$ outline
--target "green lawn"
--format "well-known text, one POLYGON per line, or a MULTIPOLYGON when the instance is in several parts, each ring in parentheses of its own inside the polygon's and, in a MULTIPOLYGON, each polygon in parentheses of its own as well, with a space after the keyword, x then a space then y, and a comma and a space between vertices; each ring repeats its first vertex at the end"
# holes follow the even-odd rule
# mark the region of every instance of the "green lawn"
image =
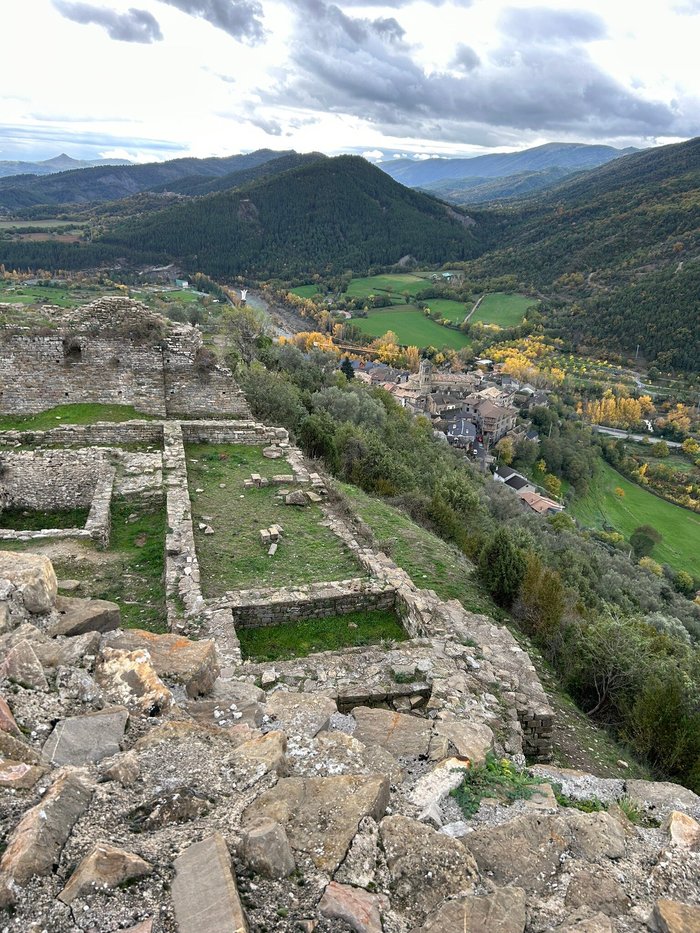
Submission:
POLYGON ((439 311, 443 317, 454 323, 459 324, 463 322, 466 316, 471 309, 472 305, 468 306, 461 302, 448 299, 433 298, 425 300, 427 305, 431 311, 439 311))
POLYGON ((0 431, 17 430, 21 431, 40 430, 48 430, 62 424, 92 424, 98 422, 124 422, 136 419, 150 420, 154 417, 139 412, 131 406, 111 404, 74 404, 55 407, 33 415, 20 416, 0 415, 0 431))
POLYGON ((394 331, 401 345, 422 347, 433 346, 439 349, 445 347, 458 350, 468 345, 470 341, 468 336, 458 331, 443 326, 431 320, 415 307, 407 305, 400 305, 385 309, 376 309, 369 312, 367 318, 353 318, 352 323, 356 325, 365 333, 373 337, 380 337, 388 331, 394 331))
POLYGON ((538 304, 538 301, 527 296, 516 294, 493 293, 486 296, 471 319, 472 324, 478 321, 487 324, 495 324, 503 328, 514 327, 521 323, 528 309, 538 304))
POLYGON ((675 570, 683 570, 700 577, 700 516, 673 504, 663 500, 621 476, 607 463, 603 462, 587 496, 572 502, 570 510, 572 515, 585 526, 600 529, 606 524, 613 527, 628 538, 637 526, 649 523, 662 534, 663 539, 655 548, 651 556, 657 561, 668 564, 675 570), (625 492, 623 498, 616 495, 614 490, 618 487, 625 492))
POLYGON ((89 508, 78 508, 62 510, 40 511, 13 508, 0 510, 0 529, 31 531, 60 528, 64 529, 83 528, 87 520, 89 508))
POLYGON ((275 498, 278 487, 244 488, 244 481, 254 472, 266 477, 291 472, 286 461, 273 461, 263 457, 261 448, 243 445, 204 445, 187 446, 187 465, 197 552, 200 566, 204 597, 216 597, 235 589, 296 585, 364 576, 364 572, 351 553, 323 523, 325 517, 318 505, 290 506, 275 498), (282 525, 283 533, 276 555, 268 556, 267 549, 261 542, 259 532, 273 524, 282 525), (206 535, 197 526, 206 522, 213 527, 215 535, 206 535))
POLYGON ((46 553, 50 556, 59 580, 72 578, 83 582, 80 592, 68 594, 114 601, 120 606, 123 626, 142 628, 158 632, 167 632, 164 583, 165 532, 165 512, 163 502, 131 497, 116 497, 111 504, 111 535, 109 547, 103 551, 91 542, 77 540, 70 545, 57 539, 45 543, 31 542, 0 542, 0 549, 46 553))
POLYGON ((350 647, 369 645, 383 641, 396 642, 407 640, 407 635, 393 611, 358 612, 325 618, 258 628, 239 627, 237 631, 244 659, 249 658, 256 661, 271 661, 302 657, 321 651, 335 651, 350 647))
POLYGON ((308 284, 289 289, 290 293, 303 298, 310 298, 318 294, 319 290, 318 286, 314 284, 308 284))
POLYGON ((367 297, 371 295, 380 295, 393 294, 399 301, 403 293, 408 292, 409 295, 414 295, 428 286, 426 279, 410 274, 386 274, 354 279, 350 283, 346 292, 347 297, 367 297))
POLYGON ((336 482, 337 486, 350 502, 352 508, 370 528, 379 547, 386 550, 397 565, 409 573, 414 583, 421 588, 434 589, 442 599, 458 599, 467 610, 490 615, 497 618, 501 614, 476 580, 472 563, 458 550, 413 522, 410 518, 397 509, 380 500, 368 495, 352 485, 336 482))

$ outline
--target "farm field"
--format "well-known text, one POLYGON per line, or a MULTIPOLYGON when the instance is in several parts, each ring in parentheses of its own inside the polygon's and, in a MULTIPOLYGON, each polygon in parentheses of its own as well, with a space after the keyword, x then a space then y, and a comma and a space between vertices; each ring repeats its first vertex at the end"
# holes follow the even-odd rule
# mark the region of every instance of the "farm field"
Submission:
POLYGON ((417 308, 407 305, 397 305, 390 308, 370 311, 367 318, 353 318, 352 323, 356 325, 365 333, 373 337, 380 337, 388 331, 394 331, 401 345, 422 347, 433 346, 439 349, 445 347, 458 350, 470 344, 469 337, 461 332, 444 327, 428 318, 417 308))
POLYGON ((319 291, 318 286, 312 284, 304 285, 289 289, 290 293, 303 298, 310 298, 316 295, 319 291))
POLYGON ((538 301, 523 295, 500 293, 493 293, 486 296, 473 316, 470 320, 472 323, 479 322, 486 324, 494 324, 503 328, 514 327, 521 323, 527 309, 539 303, 538 301))
POLYGON ((602 529, 604 525, 612 526, 628 539, 635 528, 643 524, 651 524, 664 538, 654 549, 651 556, 660 563, 666 563, 675 570, 684 570, 696 576, 700 575, 700 516, 660 498, 624 478, 606 463, 602 463, 600 469, 587 495, 571 504, 570 513, 582 524, 590 528, 602 529), (614 490, 619 487, 624 493, 623 497, 618 496, 614 490))
POLYGON ((410 295, 414 295, 428 286, 428 280, 412 274, 387 274, 355 279, 350 282, 345 295, 349 297, 365 297, 376 294, 386 295, 391 292, 399 301, 406 291, 410 295))
POLYGON ((30 305, 35 304, 49 304, 66 308, 90 301, 105 294, 114 294, 114 289, 91 287, 73 288, 69 285, 63 286, 34 286, 12 285, 10 283, 0 282, 0 303, 4 302, 30 305))
POLYGON ((438 311, 445 318, 456 324, 462 323, 470 310, 471 310, 472 304, 466 305, 462 302, 448 299, 434 298, 425 300, 427 305, 431 311, 438 311))

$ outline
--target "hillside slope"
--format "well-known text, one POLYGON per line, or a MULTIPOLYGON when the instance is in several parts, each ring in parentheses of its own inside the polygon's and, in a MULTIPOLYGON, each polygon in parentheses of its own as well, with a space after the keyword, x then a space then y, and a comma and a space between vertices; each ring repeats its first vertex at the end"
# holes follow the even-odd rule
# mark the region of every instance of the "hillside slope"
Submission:
POLYGON ((638 342, 645 356, 669 367, 695 368, 700 358, 700 317, 698 310, 700 279, 700 137, 686 142, 636 153, 560 184, 531 205, 500 214, 502 248, 485 255, 474 270, 486 275, 516 274, 522 281, 579 302, 579 309, 568 307, 555 318, 555 324, 575 340, 602 350, 617 347, 633 352, 638 342))
POLYGON ((408 254, 424 262, 443 262, 446 258, 465 259, 479 255, 482 232, 470 218, 421 193, 404 188, 360 157, 343 156, 316 162, 241 189, 213 195, 182 204, 117 229, 100 242, 131 253, 156 251, 214 275, 251 274, 259 276, 293 274, 310 271, 360 270, 392 264, 408 254))
POLYGON ((182 179, 194 176, 216 178, 235 172, 253 168, 266 162, 291 153, 262 149, 251 153, 221 158, 183 158, 160 163, 137 165, 111 165, 65 171, 43 177, 24 174, 0 179, 0 208, 16 210, 37 205, 81 204, 120 199, 148 190, 163 190, 182 179))

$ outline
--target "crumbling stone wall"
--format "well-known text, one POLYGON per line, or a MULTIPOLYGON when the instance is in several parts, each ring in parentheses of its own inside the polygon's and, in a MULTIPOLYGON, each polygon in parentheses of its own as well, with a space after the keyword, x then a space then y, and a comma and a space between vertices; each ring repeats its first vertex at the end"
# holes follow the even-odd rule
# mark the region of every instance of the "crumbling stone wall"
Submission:
POLYGON ((0 411, 14 414, 30 414, 65 404, 88 403, 108 403, 130 405, 146 414, 165 416, 166 412, 162 351, 159 347, 130 344, 121 339, 106 339, 95 336, 71 335, 60 331, 49 336, 38 336, 27 333, 6 335, 0 342, 0 411))
POLYGON ((319 619, 356 612, 393 609, 395 605, 395 588, 385 583, 362 578, 305 585, 298 587, 267 588, 232 592, 210 604, 210 609, 231 609, 233 624, 242 627, 257 627, 298 622, 302 620, 319 619))
POLYGON ((230 371, 207 358, 199 331, 189 325, 172 325, 163 318, 150 312, 143 304, 122 297, 106 297, 69 312, 56 308, 43 309, 55 322, 55 329, 38 333, 29 327, 0 329, 0 411, 16 414, 35 413, 58 405, 80 403, 105 403, 129 405, 144 413, 161 417, 172 414, 201 416, 213 413, 241 418, 249 414, 247 404, 230 371))
POLYGON ((9 452, 2 455, 4 469, 0 478, 0 504, 4 507, 43 511, 59 510, 90 506, 96 486, 106 463, 100 452, 91 450, 69 450, 51 449, 46 450, 9 452))

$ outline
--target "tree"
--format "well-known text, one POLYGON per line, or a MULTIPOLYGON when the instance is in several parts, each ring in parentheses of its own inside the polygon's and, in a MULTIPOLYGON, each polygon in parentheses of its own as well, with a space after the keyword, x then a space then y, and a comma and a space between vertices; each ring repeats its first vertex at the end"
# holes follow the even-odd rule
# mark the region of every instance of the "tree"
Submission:
POLYGON ((479 560, 479 574, 482 581, 497 603, 505 607, 510 607, 518 593, 525 574, 526 562, 521 550, 516 546, 507 528, 499 528, 482 549, 479 560))
POLYGON ((660 458, 665 458, 669 456, 670 452, 668 445, 664 440, 656 442, 652 446, 652 452, 655 457, 660 458))
POLYGON ((340 368, 343 373, 348 381, 349 381, 355 378, 355 373, 351 362, 348 357, 344 357, 341 364, 340 368))
POLYGON ((220 320, 221 329, 227 343, 234 353, 234 358, 238 358, 247 364, 251 363, 255 357, 259 339, 265 335, 266 331, 264 319, 255 311, 247 305, 239 308, 225 308, 222 312, 220 320))
POLYGON ((697 587, 693 578, 690 574, 682 570, 675 574, 672 581, 675 589, 680 593, 690 599, 694 598, 697 587))
POLYGON ((510 438, 504 437, 499 440, 495 448, 502 463, 508 465, 512 463, 514 458, 514 448, 512 440, 510 438))
POLYGON ((564 588, 559 573, 544 566, 536 554, 529 554, 526 559, 526 569, 515 608, 516 615, 523 621, 528 632, 540 641, 549 644, 560 624, 565 610, 564 588))
POLYGON ((548 493, 557 499, 561 493, 561 480, 552 474, 551 473, 544 476, 543 484, 548 493))
POLYGON ((637 559, 650 555, 656 545, 660 543, 662 539, 662 535, 651 525, 646 524, 637 527, 632 533, 630 537, 630 544, 637 559))

